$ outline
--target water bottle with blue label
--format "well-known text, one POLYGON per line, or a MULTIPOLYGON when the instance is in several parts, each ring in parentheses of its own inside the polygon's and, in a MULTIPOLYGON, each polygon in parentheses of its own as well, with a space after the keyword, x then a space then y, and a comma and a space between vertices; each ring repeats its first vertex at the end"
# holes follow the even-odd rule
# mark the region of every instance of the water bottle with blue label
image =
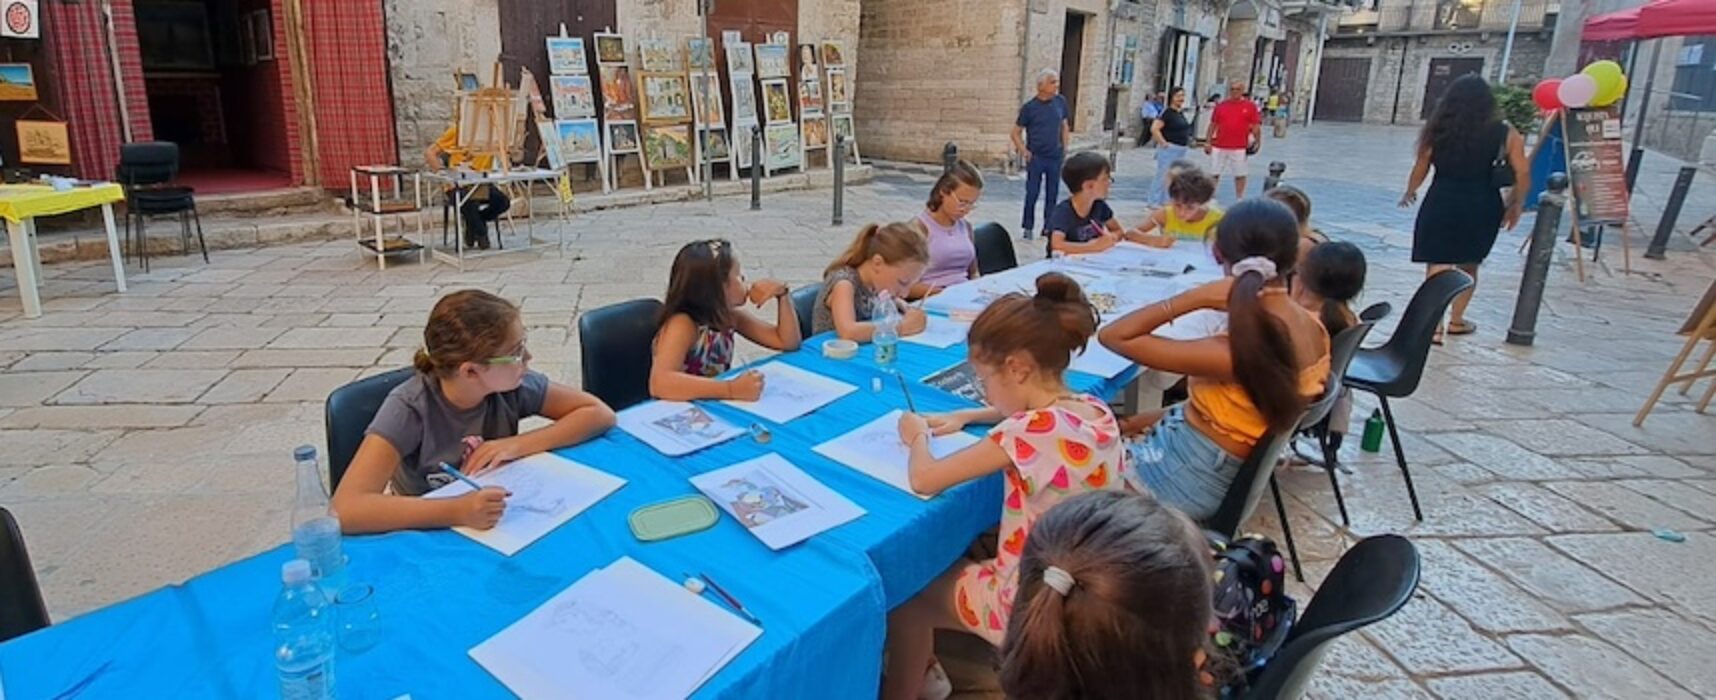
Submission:
POLYGON ((334 663, 336 641, 333 610, 328 598, 314 580, 310 563, 301 559, 295 559, 282 566, 282 589, 273 608, 272 622, 279 687, 282 700, 332 700, 335 696, 334 663))
POLYGON ((316 449, 308 444, 294 449, 294 459, 296 463, 297 494, 292 515, 292 537, 298 557, 309 563, 314 578, 331 600, 344 587, 346 558, 342 551, 341 526, 337 516, 331 508, 328 494, 323 485, 316 449))

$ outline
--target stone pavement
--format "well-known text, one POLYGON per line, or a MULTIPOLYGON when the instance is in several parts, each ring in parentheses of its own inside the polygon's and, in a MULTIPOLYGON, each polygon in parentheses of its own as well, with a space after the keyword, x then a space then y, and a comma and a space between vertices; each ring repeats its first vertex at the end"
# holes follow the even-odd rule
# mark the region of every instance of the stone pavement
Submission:
MULTIPOLYGON (((669 261, 683 241, 721 235, 734 240, 748 274, 809 283, 864 221, 907 218, 920 208, 931 178, 914 169, 880 169, 874 181, 847 192, 847 226, 831 227, 827 190, 771 194, 757 213, 740 197, 591 212, 573 222, 565 253, 523 253, 484 261, 463 272, 448 266, 401 264, 379 273, 347 240, 215 253, 207 266, 189 257, 163 258, 118 296, 101 264, 48 265, 44 319, 23 320, 8 269, 0 277, 0 497, 22 524, 56 620, 166 585, 286 541, 292 488, 291 447, 323 443, 321 401, 339 384, 408 363, 427 311, 440 294, 471 285, 495 291, 522 304, 536 368, 570 384, 580 379, 574 317, 604 304, 662 293, 669 261)), ((1519 275, 1518 234, 1504 235, 1485 271, 1472 313, 1481 330, 1437 350, 1419 393, 1395 405, 1427 520, 1414 523, 1391 453, 1362 454, 1355 436, 1345 457, 1356 472, 1342 478, 1353 527, 1341 528, 1322 473, 1291 468, 1282 477, 1288 510, 1313 587, 1351 543, 1374 532, 1403 532, 1420 545, 1425 564, 1421 591, 1400 616, 1340 642, 1310 690, 1315 697, 1687 697, 1716 695, 1716 613, 1698 602, 1716 568, 1716 417, 1692 413, 1693 399, 1671 392, 1641 430, 1630 418, 1680 343, 1672 333, 1716 270, 1711 258, 1680 243, 1665 263, 1639 259, 1646 232, 1634 241, 1633 275, 1625 275, 1613 242, 1579 285, 1564 251, 1557 259, 1534 348, 1503 345, 1519 275), (1683 532, 1683 544, 1652 537, 1654 527, 1683 532)), ((1400 311, 1423 273, 1408 261, 1412 214, 1393 207, 1410 166, 1410 130, 1344 126, 1298 129, 1263 153, 1289 162, 1288 180, 1311 192, 1320 228, 1363 246, 1372 264, 1365 304, 1389 300, 1400 311)), ((1123 150, 1113 204, 1129 223, 1139 220, 1153 152, 1123 150)), ((995 175, 974 218, 1017 225, 1021 184, 995 175)), ((1274 532, 1274 507, 1262 505, 1253 527, 1274 532)), ((1022 260, 1041 255, 1034 243, 1019 245, 1022 260)), ((1702 185, 1694 202, 1716 201, 1702 185)), ((1684 216, 1702 220, 1701 203, 1684 216)))

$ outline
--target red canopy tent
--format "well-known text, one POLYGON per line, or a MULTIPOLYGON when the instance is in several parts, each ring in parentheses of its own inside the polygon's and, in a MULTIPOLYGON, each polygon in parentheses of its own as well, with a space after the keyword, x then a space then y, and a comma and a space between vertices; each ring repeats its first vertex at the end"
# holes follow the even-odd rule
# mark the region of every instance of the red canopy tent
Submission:
POLYGON ((1656 0, 1638 8, 1639 15, 1635 36, 1639 38, 1652 38, 1672 36, 1694 36, 1716 34, 1716 0, 1656 0))
POLYGON ((1600 15, 1587 19, 1584 25, 1581 37, 1583 41, 1617 41, 1636 39, 1641 8, 1636 8, 1600 15))

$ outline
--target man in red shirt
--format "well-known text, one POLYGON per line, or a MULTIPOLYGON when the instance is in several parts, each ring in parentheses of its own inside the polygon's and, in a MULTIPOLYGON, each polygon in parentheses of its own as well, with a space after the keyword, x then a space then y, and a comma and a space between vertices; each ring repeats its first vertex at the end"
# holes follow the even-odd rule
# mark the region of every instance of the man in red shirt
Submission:
POLYGON ((1223 175, 1233 175, 1237 198, 1244 199, 1248 172, 1248 151, 1254 144, 1261 145, 1261 116, 1256 104, 1244 94, 1245 84, 1235 79, 1229 83, 1227 97, 1213 109, 1205 153, 1211 156, 1213 176, 1217 183, 1223 175))

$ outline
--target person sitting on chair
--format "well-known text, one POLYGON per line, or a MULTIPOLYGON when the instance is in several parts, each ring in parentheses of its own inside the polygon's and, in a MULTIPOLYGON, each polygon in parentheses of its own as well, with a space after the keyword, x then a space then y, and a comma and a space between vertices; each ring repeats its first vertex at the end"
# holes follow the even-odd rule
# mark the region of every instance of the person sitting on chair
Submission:
MULTIPOLYGON (((488 223, 499 218, 510 208, 510 199, 498 188, 488 185, 471 194, 459 208, 464 226, 464 246, 487 250, 490 246, 490 240, 487 233, 488 223)), ((492 156, 487 154, 472 155, 458 145, 458 126, 450 127, 425 149, 425 160, 430 170, 440 170, 450 167, 455 169, 466 166, 478 173, 485 173, 493 169, 492 156)), ((455 197, 462 192, 462 188, 450 188, 447 194, 455 197)))

